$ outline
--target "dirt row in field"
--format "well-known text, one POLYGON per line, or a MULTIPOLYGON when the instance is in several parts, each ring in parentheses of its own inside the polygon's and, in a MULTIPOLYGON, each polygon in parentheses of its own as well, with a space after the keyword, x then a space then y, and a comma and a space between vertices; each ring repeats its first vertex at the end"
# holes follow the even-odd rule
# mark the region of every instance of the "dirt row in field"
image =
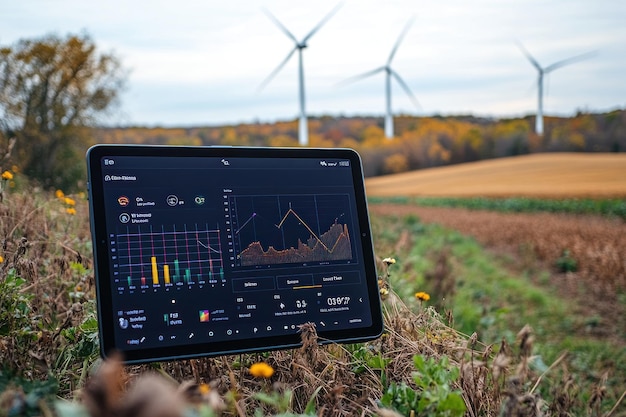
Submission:
POLYGON ((372 215, 417 215, 423 223, 438 223, 473 237, 491 250, 506 253, 513 256, 512 268, 527 269, 538 263, 551 270, 551 286, 557 289, 561 297, 579 300, 588 314, 593 311, 618 332, 626 333, 625 308, 618 300, 617 293, 626 291, 626 222, 593 216, 581 216, 544 213, 502 213, 462 209, 423 207, 409 205, 373 204, 369 206, 372 215), (559 273, 554 266, 557 259, 562 256, 564 250, 568 250, 578 267, 577 273, 559 273))

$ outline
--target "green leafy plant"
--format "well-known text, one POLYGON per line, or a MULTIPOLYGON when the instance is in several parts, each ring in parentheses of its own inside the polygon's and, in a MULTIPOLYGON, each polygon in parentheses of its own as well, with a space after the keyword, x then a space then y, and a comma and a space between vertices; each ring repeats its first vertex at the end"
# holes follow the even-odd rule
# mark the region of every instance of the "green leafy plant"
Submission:
POLYGON ((85 315, 81 323, 77 326, 73 326, 62 330, 61 334, 68 343, 58 358, 57 364, 60 369, 67 369, 74 363, 81 361, 93 362, 98 357, 99 347, 99 341, 98 324, 95 311, 95 302, 92 300, 84 304, 86 311, 85 315))
POLYGON ((578 268, 577 260, 571 256, 570 251, 566 249, 567 250, 563 250, 562 254, 556 261, 556 266, 559 271, 564 273, 567 272, 576 272, 578 268))
POLYGON ((466 408, 460 392, 451 386, 459 378, 459 368, 451 366, 447 357, 443 355, 438 361, 433 357, 426 359, 421 355, 414 355, 413 360, 416 371, 411 374, 416 387, 415 389, 403 382, 399 384, 392 383, 380 400, 382 406, 393 409, 405 415, 409 415, 413 412, 421 415, 455 417, 464 415, 466 408))
MULTIPOLYGON (((286 413, 290 409, 293 393, 292 391, 288 389, 283 392, 273 391, 268 393, 262 392, 255 393, 253 397, 258 400, 262 403, 270 406, 276 409, 280 413, 286 413)), ((255 415, 263 416, 263 413, 262 409, 256 409, 255 415)))
POLYGON ((372 349, 370 345, 361 344, 351 353, 356 361, 355 365, 353 368, 354 372, 359 373, 366 371, 368 369, 378 370, 382 372, 392 359, 382 357, 381 352, 377 352, 372 349))
MULTIPOLYGON (((293 391, 289 389, 282 392, 275 390, 268 393, 263 392, 259 392, 253 395, 253 397, 262 403, 271 407, 278 411, 278 414, 275 414, 276 417, 298 417, 313 416, 317 415, 315 408, 315 400, 322 387, 318 387, 313 394, 307 403, 306 408, 303 414, 293 414, 290 410, 293 397, 293 391)), ((257 408, 254 415, 259 417, 265 415, 261 408, 257 408)))
POLYGON ((15 416, 24 416, 24 417, 45 415, 45 412, 50 413, 51 404, 57 391, 58 383, 54 377, 50 377, 46 380, 41 381, 39 380, 31 381, 22 377, 13 375, 11 372, 0 369, 0 393, 2 393, 2 408, 0 408, 0 415, 15 416))
POLYGON ((23 278, 17 276, 14 269, 10 269, 7 274, 4 280, 0 281, 0 335, 5 336, 12 334, 19 333, 23 335, 31 332, 30 303, 32 296, 20 290, 26 282, 23 278))

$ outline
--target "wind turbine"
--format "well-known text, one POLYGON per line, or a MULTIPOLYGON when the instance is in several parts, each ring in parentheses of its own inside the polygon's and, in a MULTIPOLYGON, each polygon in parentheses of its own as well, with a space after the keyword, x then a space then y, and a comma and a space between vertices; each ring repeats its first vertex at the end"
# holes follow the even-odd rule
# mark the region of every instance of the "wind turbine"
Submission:
POLYGON ((538 79, 537 83, 538 89, 538 105, 536 117, 535 130, 536 134, 542 136, 544 132, 543 131, 543 86, 544 76, 557 69, 581 60, 586 59, 596 54, 594 52, 590 52, 558 61, 543 68, 534 57, 526 50, 522 44, 518 42, 518 46, 529 61, 538 71, 538 79))
POLYGON ((391 78, 394 77, 398 83, 404 90, 416 106, 418 108, 420 107, 418 102, 408 86, 396 71, 391 68, 391 63, 397 51, 400 44, 414 21, 413 17, 405 26, 397 40, 384 66, 375 69, 350 78, 341 83, 342 84, 353 82, 365 78, 369 77, 383 71, 385 72, 386 102, 386 109, 384 127, 385 135, 388 139, 393 138, 394 132, 393 119, 391 105, 391 78))
POLYGON ((329 13, 300 41, 273 15, 267 9, 262 9, 266 14, 295 44, 294 48, 289 52, 287 56, 278 66, 260 85, 259 90, 262 90, 276 75, 286 64, 295 52, 298 51, 299 65, 299 104, 300 108, 299 125, 299 144, 303 146, 308 145, 308 131, 307 118, 305 108, 305 93, 304 80, 303 59, 302 50, 308 46, 307 43, 314 34, 335 14, 342 5, 341 2, 329 13))

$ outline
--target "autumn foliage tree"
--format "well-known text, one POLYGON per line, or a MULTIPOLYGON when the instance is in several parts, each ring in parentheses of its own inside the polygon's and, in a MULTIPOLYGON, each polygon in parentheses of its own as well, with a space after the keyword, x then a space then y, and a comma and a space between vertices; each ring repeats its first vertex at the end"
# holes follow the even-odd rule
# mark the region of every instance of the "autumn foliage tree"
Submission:
POLYGON ((19 40, 12 46, 0 48, 0 90, 1 136, 6 140, 15 137, 16 143, 13 154, 14 162, 30 177, 38 181, 47 188, 56 187, 67 189, 75 188, 84 176, 84 153, 90 141, 89 127, 94 126, 103 115, 115 105, 124 83, 124 75, 120 62, 114 55, 98 53, 94 42, 87 34, 66 36, 48 35, 41 38, 19 40))

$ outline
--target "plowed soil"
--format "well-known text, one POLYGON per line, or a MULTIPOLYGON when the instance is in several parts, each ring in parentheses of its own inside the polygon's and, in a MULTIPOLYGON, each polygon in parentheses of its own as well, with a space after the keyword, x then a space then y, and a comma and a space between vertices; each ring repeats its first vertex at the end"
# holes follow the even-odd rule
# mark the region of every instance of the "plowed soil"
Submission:
POLYGON ((582 216, 542 213, 502 213, 461 209, 422 207, 412 205, 370 204, 371 215, 417 215, 423 223, 437 223, 473 237, 491 251, 500 254, 506 254, 510 261, 508 265, 513 270, 542 268, 551 271, 549 284, 562 298, 573 300, 584 315, 600 317, 597 330, 610 338, 612 334, 626 344, 626 307, 616 294, 626 291, 626 223, 618 219, 611 219, 594 216, 582 216), (578 264, 578 271, 574 273, 560 273, 553 264, 567 249, 578 264))

